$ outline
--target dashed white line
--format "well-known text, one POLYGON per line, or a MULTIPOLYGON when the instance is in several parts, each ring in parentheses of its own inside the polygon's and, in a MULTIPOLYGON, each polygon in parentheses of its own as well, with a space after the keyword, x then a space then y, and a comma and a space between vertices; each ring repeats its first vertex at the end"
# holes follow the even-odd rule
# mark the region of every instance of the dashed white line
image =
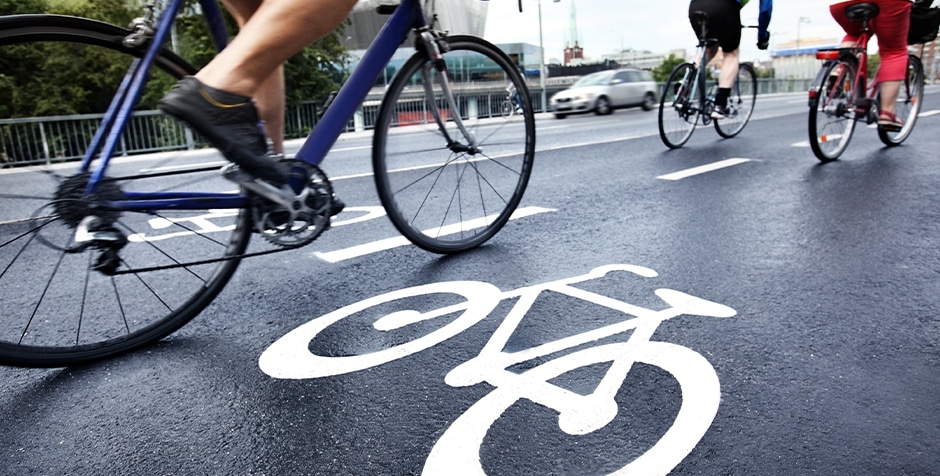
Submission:
POLYGON ((666 180, 678 180, 705 173, 736 165, 751 161, 751 159, 743 158, 732 158, 724 160, 700 166, 656 177, 659 179, 666 180))
MULTIPOLYGON (((369 254, 387 250, 411 244, 409 240, 403 236, 393 237, 330 252, 314 252, 315 256, 330 263, 334 263, 363 256, 369 254)), ((496 216, 492 216, 446 226, 433 230, 426 230, 425 234, 443 236, 482 227, 496 216)), ((513 213, 509 220, 513 220, 537 214, 556 211, 552 209, 532 206, 520 208, 513 213)))

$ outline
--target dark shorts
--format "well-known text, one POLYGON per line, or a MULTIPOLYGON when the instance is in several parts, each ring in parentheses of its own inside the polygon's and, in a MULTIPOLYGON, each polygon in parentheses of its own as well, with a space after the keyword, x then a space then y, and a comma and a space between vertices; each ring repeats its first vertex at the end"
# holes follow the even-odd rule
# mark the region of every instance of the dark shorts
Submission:
POLYGON ((701 11, 707 13, 708 19, 705 36, 716 39, 723 51, 728 52, 736 50, 740 46, 741 33, 740 6, 736 0, 691 0, 689 10, 690 23, 697 36, 701 41, 702 37, 701 27, 692 18, 692 12, 701 11))

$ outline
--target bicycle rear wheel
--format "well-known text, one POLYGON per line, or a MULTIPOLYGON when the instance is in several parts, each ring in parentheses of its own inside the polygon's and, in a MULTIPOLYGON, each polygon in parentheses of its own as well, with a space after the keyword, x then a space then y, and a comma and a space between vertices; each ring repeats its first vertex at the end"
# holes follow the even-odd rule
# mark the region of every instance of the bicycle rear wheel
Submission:
POLYGON ((727 118, 715 121, 715 127, 718 134, 725 138, 730 138, 735 136, 743 130, 752 114, 757 94, 757 75, 750 63, 740 63, 737 76, 731 90, 727 104, 730 114, 727 118))
POLYGON ((665 145, 673 149, 678 148, 686 143, 694 131, 700 110, 699 106, 695 104, 692 95, 693 86, 696 78, 696 67, 691 63, 682 63, 674 69, 666 82, 660 102, 658 123, 660 136, 665 145))
POLYGON ((484 40, 469 36, 447 37, 449 49, 444 55, 447 77, 422 53, 416 53, 403 65, 386 92, 375 129, 373 147, 374 176, 380 199, 396 229, 414 244, 431 252, 451 254, 483 244, 503 227, 519 204, 531 173, 535 150, 535 126, 533 109, 527 87, 520 72, 503 52, 484 40), (509 82, 517 89, 522 102, 521 113, 502 117, 501 108, 509 82), (453 110, 440 85, 447 80, 457 101, 457 110, 453 110), (469 139, 460 128, 461 124, 469 134, 469 139))
POLYGON ((898 131, 889 131, 879 128, 878 133, 881 140, 886 146, 893 146, 901 144, 910 134, 914 127, 922 105, 924 82, 924 70, 921 60, 913 55, 908 55, 908 63, 907 74, 902 84, 895 106, 895 114, 904 121, 904 127, 898 131))
POLYGON ((846 148, 852 136, 856 122, 856 96, 862 92, 856 91, 857 59, 848 55, 843 55, 836 61, 824 65, 821 77, 822 81, 818 88, 811 92, 808 128, 810 145, 817 158, 824 162, 835 160, 846 148))
MULTIPOLYGON (((91 172, 68 162, 81 158, 100 119, 81 116, 105 111, 131 61, 143 52, 124 47, 121 42, 128 30, 90 20, 68 17, 31 15, 0 18, 0 61, 7 81, 0 85, 0 97, 14 99, 0 106, 5 124, 0 129, 11 164, 0 176, 0 365, 56 367, 86 363, 151 343, 168 335, 193 318, 213 300, 233 274, 251 236, 250 214, 240 209, 215 210, 218 204, 206 202, 204 210, 154 210, 132 212, 104 205, 147 190, 182 191, 196 187, 201 191, 224 191, 233 187, 217 176, 218 163, 201 168, 193 160, 205 162, 207 157, 166 153, 129 160, 115 159, 92 196, 85 192, 91 172), (81 246, 81 228, 98 238, 81 246), (25 115, 51 116, 41 120, 13 119, 25 115), (97 217, 97 227, 80 225, 91 217, 97 217), (69 102, 80 96, 86 101, 69 102)), ((162 144, 183 131, 171 120, 144 114, 133 117, 121 139, 122 146, 166 150, 162 144)), ((195 70, 170 52, 159 54, 142 102, 153 103, 174 80, 195 70)))

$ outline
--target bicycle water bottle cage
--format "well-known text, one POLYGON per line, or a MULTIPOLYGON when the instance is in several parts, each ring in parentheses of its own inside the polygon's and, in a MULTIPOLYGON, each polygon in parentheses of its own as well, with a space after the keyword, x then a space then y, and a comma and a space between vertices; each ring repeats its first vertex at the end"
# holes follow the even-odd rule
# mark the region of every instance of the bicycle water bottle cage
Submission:
POLYGON ((876 17, 880 11, 878 5, 870 3, 859 3, 848 6, 845 11, 846 15, 850 21, 863 23, 863 28, 867 30, 867 22, 876 17))

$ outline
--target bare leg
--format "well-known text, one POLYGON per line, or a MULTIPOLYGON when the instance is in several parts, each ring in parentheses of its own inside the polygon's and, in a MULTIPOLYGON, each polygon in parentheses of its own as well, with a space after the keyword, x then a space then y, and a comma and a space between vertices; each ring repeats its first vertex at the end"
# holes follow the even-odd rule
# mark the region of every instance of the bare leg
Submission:
POLYGON ((308 45, 332 31, 348 15, 357 0, 264 0, 231 43, 196 75, 197 79, 209 86, 243 96, 254 97, 268 78, 290 57, 308 45))
POLYGON ((895 106, 899 93, 901 85, 901 81, 885 81, 880 84, 880 99, 881 111, 894 114, 895 110, 895 106))
POLYGON ((733 85, 738 73, 739 65, 739 49, 729 52, 724 52, 723 62, 719 77, 719 88, 731 88, 733 85))
POLYGON ((714 44, 706 47, 706 52, 705 65, 699 65, 704 68, 707 64, 711 62, 716 55, 718 51, 718 46, 714 44))
MULTIPOLYGON (((266 135, 271 140, 274 153, 280 154, 284 153, 284 133, 285 91, 283 66, 278 66, 258 87, 256 92, 253 96, 260 117, 264 124, 266 135)), ((249 21, 261 5, 261 0, 224 0, 223 3, 228 11, 233 15, 240 28, 244 28, 245 24, 249 21)))
MULTIPOLYGON (((230 0, 230 5, 243 26, 230 44, 193 77, 181 79, 160 101, 160 107, 166 113, 186 123, 218 149, 230 161, 239 166, 225 170, 226 177, 268 197, 273 196, 272 188, 283 190, 288 184, 294 193, 304 184, 288 182, 297 175, 287 164, 270 160, 266 155, 268 148, 257 126, 262 117, 254 103, 260 101, 272 123, 268 127, 269 135, 279 141, 283 138, 284 95, 282 66, 285 61, 303 48, 332 31, 348 14, 357 0, 230 0)), ((338 213, 341 207, 334 206, 333 213, 338 213)), ((276 147, 283 150, 280 142, 276 147)))

